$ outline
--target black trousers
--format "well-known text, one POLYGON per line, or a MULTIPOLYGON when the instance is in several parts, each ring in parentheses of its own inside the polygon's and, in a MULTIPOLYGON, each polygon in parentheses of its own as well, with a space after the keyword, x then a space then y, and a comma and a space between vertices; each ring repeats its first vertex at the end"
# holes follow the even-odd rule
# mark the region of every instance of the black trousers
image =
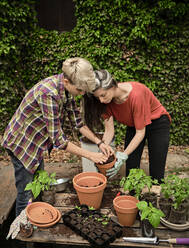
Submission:
MULTIPOLYGON (((168 149, 169 144, 170 128, 170 123, 169 119, 167 115, 162 115, 159 119, 153 120, 151 124, 146 126, 146 131, 145 136, 141 143, 139 145, 129 156, 126 162, 126 176, 128 176, 130 169, 135 168, 140 168, 140 163, 142 154, 146 140, 147 140, 148 145, 149 161, 149 169, 150 175, 153 179, 157 179, 161 184, 161 179, 165 178, 164 177, 164 174, 165 168, 168 149)), ((125 150, 134 136, 137 130, 133 127, 127 127, 125 141, 125 150)))

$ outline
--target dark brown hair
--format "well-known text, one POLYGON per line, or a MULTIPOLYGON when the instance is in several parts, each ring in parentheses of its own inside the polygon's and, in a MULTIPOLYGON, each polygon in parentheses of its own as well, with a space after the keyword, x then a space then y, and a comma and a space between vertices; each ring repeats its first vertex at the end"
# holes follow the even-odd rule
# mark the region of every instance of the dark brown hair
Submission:
POLYGON ((89 93, 84 95, 84 117, 86 125, 93 131, 97 130, 100 131, 103 127, 103 123, 102 114, 105 113, 106 109, 106 104, 101 103, 93 94, 89 94, 89 93))

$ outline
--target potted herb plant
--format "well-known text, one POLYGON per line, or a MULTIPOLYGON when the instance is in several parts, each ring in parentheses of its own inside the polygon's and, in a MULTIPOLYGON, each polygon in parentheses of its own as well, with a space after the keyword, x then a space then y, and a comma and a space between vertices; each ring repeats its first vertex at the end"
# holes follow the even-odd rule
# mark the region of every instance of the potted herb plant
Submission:
POLYGON ((189 204, 189 178, 181 178, 176 175, 170 175, 169 178, 171 185, 171 194, 173 202, 171 208, 170 214, 169 217, 169 221, 173 223, 180 224, 185 224, 188 218, 189 204))
POLYGON ((160 223, 161 216, 162 217, 164 217, 164 213, 159 209, 154 207, 151 202, 147 203, 146 201, 140 201, 137 205, 138 209, 140 210, 141 222, 142 236, 149 237, 151 237, 155 236, 155 229, 160 223))
MULTIPOLYGON (((148 201, 152 201, 150 197, 150 200, 147 199, 147 195, 149 197, 148 195, 154 195, 152 194, 151 194, 150 190, 153 184, 157 184, 157 180, 152 180, 152 178, 151 177, 146 175, 143 169, 131 169, 129 174, 127 177, 123 177, 120 182, 120 186, 124 188, 122 189, 125 191, 129 191, 129 195, 134 195, 138 200, 142 195, 142 191, 146 186, 148 189, 148 194, 144 195, 143 198, 144 199, 148 201)), ((155 205, 157 198, 156 193, 155 196, 153 198, 155 197, 155 205)))
POLYGON ((40 171, 37 171, 32 182, 31 182, 26 185, 25 190, 31 190, 34 198, 35 199, 41 194, 39 193, 43 193, 41 196, 43 201, 53 204, 54 202, 54 191, 53 191, 51 186, 52 184, 57 182, 56 178, 55 180, 56 173, 53 173, 49 175, 47 171, 43 170, 38 170, 40 171))
POLYGON ((158 204, 159 204, 159 208, 162 210, 165 215, 165 218, 168 219, 170 214, 171 207, 173 203, 172 197, 173 189, 172 182, 171 184, 172 175, 170 176, 165 177, 167 178, 162 179, 162 183, 160 185, 161 189, 160 196, 158 204))

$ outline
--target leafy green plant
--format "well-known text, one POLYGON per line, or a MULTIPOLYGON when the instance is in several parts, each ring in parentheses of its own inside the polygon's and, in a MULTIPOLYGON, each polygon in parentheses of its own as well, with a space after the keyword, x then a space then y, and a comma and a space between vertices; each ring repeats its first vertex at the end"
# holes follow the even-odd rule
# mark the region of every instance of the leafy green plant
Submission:
POLYGON ((154 228, 158 227, 158 226, 160 222, 160 218, 165 216, 164 214, 161 210, 154 207, 153 206, 150 201, 149 204, 145 201, 141 201, 137 203, 137 206, 141 213, 141 220, 143 220, 147 219, 151 224, 154 228))
POLYGON ((123 177, 120 182, 120 186, 123 187, 124 191, 126 191, 128 190, 129 192, 134 191, 137 198, 139 198, 140 195, 142 191, 145 187, 147 187, 149 192, 153 184, 157 184, 157 180, 152 180, 152 178, 151 177, 146 175, 144 171, 145 170, 139 169, 131 169, 128 176, 127 177, 123 177))
POLYGON ((162 179, 162 183, 160 184, 161 190, 161 195, 165 198, 167 199, 172 198, 173 192, 173 187, 171 183, 172 174, 170 177, 170 175, 166 177, 167 178, 162 179))
POLYGON ((175 209, 178 209, 181 204, 182 203, 187 199, 189 198, 189 178, 180 178, 179 176, 172 174, 170 175, 169 175, 164 179, 162 184, 160 185, 161 187, 161 191, 165 198, 172 198, 173 202, 173 204, 172 204, 175 209))
POLYGON ((75 207, 77 210, 81 210, 81 207, 76 205, 75 207))
POLYGON ((35 198, 42 192, 51 188, 51 184, 55 183, 58 181, 55 179, 56 173, 53 173, 49 175, 47 171, 43 170, 38 170, 40 171, 37 171, 32 182, 28 183, 25 188, 25 190, 31 190, 34 197, 35 198))
POLYGON ((96 209, 92 206, 87 207, 90 209, 88 210, 94 210, 96 209))

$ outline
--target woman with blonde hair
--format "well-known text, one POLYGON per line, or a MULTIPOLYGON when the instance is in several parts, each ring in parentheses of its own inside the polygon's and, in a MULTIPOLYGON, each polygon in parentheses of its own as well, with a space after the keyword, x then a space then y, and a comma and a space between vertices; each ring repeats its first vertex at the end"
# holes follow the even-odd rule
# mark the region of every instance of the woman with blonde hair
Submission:
POLYGON ((75 101, 74 96, 83 94, 89 89, 88 84, 92 84, 95 80, 93 69, 91 64, 86 60, 82 58, 71 58, 64 61, 62 69, 63 73, 51 76, 42 80, 32 87, 25 96, 19 106, 9 123, 4 134, 2 144, 6 149, 11 158, 15 172, 15 181, 17 190, 16 207, 16 215, 17 217, 27 205, 29 200, 32 196, 30 191, 25 191, 26 185, 32 181, 37 170, 44 168, 43 156, 43 152, 47 150, 50 152, 53 147, 59 149, 84 157, 91 160, 96 163, 103 163, 113 151, 111 147, 103 143, 83 122, 75 101), (76 128, 85 136, 93 142, 97 144, 102 152, 96 153, 85 150, 68 140, 64 132, 65 118, 68 118, 72 129, 76 128), (81 83, 84 90, 78 88, 81 83))

